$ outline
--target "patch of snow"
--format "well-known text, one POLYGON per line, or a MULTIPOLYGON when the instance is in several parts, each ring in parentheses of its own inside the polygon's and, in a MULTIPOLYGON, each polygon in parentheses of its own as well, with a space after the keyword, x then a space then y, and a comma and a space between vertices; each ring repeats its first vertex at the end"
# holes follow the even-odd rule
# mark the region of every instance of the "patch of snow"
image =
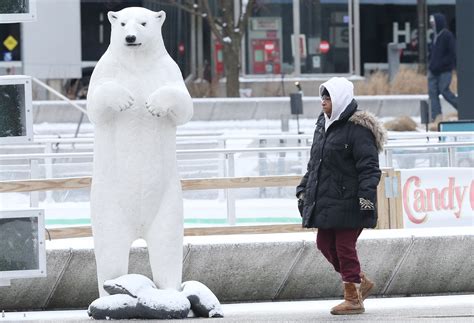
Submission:
POLYGON ((195 314, 201 317, 223 317, 223 311, 220 302, 214 294, 208 287, 201 283, 197 281, 187 281, 182 284, 182 292, 188 299, 191 303, 191 307, 195 314))
POLYGON ((103 286, 106 291, 111 295, 116 294, 127 294, 133 297, 137 297, 141 290, 152 288, 156 288, 155 284, 147 277, 139 274, 127 274, 115 279, 105 281, 103 286))
POLYGON ((231 38, 227 36, 223 38, 223 42, 230 43, 232 42, 231 38))
POLYGON ((141 290, 138 297, 137 309, 143 316, 148 318, 163 319, 182 318, 186 318, 191 308, 191 305, 189 301, 182 293, 175 290, 163 290, 148 288, 147 289, 141 290))
POLYGON ((88 315, 96 319, 104 319, 108 318, 117 319, 122 319, 135 318, 139 316, 136 310, 137 303, 137 299, 125 294, 117 294, 99 298, 91 303, 88 309, 88 315))

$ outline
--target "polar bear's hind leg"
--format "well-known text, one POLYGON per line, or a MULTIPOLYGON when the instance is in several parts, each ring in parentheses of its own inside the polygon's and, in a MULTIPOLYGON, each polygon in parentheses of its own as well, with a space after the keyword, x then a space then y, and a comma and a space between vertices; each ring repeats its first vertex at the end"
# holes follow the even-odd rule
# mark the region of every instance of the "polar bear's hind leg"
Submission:
POLYGON ((163 201, 166 201, 160 208, 158 215, 156 216, 145 237, 147 243, 153 279, 158 288, 180 290, 182 281, 183 242, 183 216, 181 194, 177 194, 172 189, 165 194, 163 201))
POLYGON ((97 268, 97 273, 99 292, 100 297, 108 295, 108 293, 103 289, 103 285, 106 280, 114 279, 128 273, 129 258, 129 254, 132 242, 131 239, 127 239, 126 235, 121 234, 112 230, 107 230, 107 232, 103 232, 97 233, 97 228, 94 231, 94 245, 97 268))

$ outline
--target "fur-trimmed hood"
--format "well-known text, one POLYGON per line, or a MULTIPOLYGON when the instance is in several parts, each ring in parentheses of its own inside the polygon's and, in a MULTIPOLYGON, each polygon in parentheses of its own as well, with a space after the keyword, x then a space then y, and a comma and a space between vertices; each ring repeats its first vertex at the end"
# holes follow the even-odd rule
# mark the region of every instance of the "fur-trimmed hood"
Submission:
POLYGON ((362 126, 370 130, 373 134, 375 138, 378 151, 381 152, 383 149, 383 147, 387 140, 387 134, 386 130, 383 125, 372 113, 366 111, 356 110, 349 119, 349 121, 362 126))

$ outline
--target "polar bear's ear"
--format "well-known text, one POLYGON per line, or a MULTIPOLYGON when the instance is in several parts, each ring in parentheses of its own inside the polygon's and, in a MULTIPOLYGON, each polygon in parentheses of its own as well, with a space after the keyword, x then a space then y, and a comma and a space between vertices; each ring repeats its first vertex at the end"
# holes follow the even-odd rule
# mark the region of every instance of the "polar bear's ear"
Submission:
POLYGON ((108 15, 108 19, 111 24, 114 24, 116 21, 118 17, 117 12, 109 11, 107 15, 108 15))
POLYGON ((166 15, 165 11, 161 10, 163 11, 160 11, 156 13, 155 14, 155 18, 157 18, 161 24, 165 21, 166 17, 166 15))

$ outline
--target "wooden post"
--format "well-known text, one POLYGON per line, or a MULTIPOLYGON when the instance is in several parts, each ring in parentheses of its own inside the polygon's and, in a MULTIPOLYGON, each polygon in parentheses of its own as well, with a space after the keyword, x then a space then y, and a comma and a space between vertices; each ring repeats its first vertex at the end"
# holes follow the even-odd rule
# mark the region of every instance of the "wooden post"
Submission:
POLYGON ((381 179, 377 188, 377 215, 378 213, 377 229, 390 229, 390 219, 389 221, 390 212, 388 200, 385 194, 385 180, 387 176, 387 171, 382 171, 381 179))

